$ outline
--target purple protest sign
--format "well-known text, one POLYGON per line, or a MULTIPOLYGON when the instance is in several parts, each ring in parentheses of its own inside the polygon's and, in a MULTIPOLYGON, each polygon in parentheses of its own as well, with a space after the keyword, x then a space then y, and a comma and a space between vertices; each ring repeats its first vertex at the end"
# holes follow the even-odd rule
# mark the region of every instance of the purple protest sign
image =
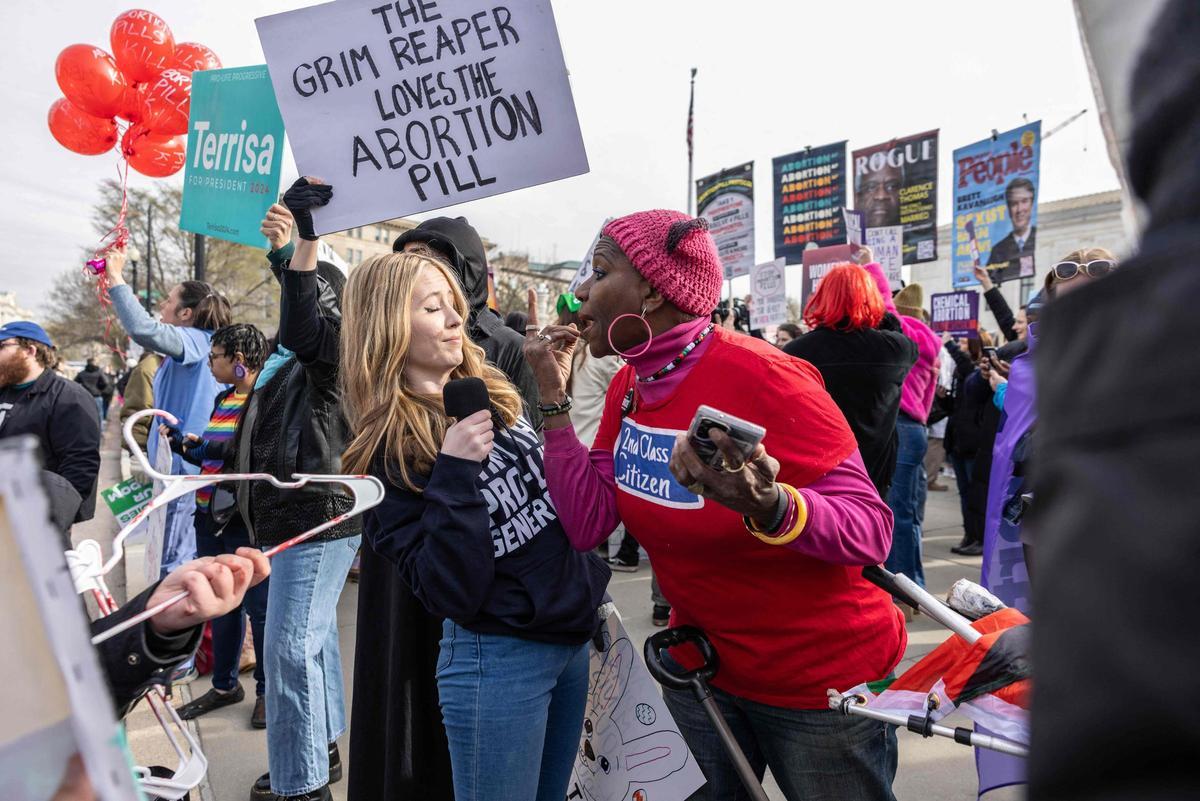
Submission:
POLYGON ((939 334, 945 332, 957 337, 978 338, 978 325, 979 295, 974 291, 959 291, 946 293, 936 293, 931 295, 931 328, 939 334))

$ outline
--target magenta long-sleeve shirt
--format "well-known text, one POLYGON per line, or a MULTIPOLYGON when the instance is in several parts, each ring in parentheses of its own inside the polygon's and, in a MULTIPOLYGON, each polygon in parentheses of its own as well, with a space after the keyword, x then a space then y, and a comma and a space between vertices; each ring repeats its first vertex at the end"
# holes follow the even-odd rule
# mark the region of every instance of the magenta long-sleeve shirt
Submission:
MULTIPOLYGON (((799 489, 807 507, 808 517, 803 533, 787 547, 826 562, 845 565, 877 564, 887 558, 891 538, 892 516, 871 483, 857 450, 819 479, 799 489)), ((565 530, 574 547, 584 551, 598 546, 618 525, 613 452, 584 447, 571 427, 545 431, 545 462, 547 483, 565 530)), ((638 375, 650 375, 671 360, 709 322, 703 319, 679 326, 656 339, 647 353, 628 361, 638 375)), ((671 374, 653 383, 639 385, 640 399, 649 405, 670 395, 703 355, 713 338, 708 337, 671 374)))
POLYGON ((881 294, 887 311, 898 316, 903 332, 918 346, 918 359, 902 384, 900 410, 915 420, 923 424, 927 421, 935 396, 940 364, 942 344, 937 334, 925 323, 915 318, 898 313, 891 294, 889 283, 879 263, 870 263, 863 266, 873 278, 881 294))

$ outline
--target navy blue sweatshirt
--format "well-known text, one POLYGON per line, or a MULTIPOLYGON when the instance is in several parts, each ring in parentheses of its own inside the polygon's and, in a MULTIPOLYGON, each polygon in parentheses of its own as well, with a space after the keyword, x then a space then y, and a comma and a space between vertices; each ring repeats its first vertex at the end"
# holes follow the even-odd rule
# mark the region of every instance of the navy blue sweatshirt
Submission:
POLYGON ((545 484, 541 442, 523 418, 511 429, 497 431, 491 456, 486 465, 439 453, 429 477, 414 476, 412 481, 424 490, 419 494, 390 482, 381 467, 374 472, 387 486, 384 502, 365 514, 364 532, 374 550, 397 565, 401 576, 431 614, 450 619, 472 632, 508 635, 543 642, 582 644, 593 635, 598 625, 596 609, 602 602, 611 571, 594 553, 579 553, 568 542, 545 484))

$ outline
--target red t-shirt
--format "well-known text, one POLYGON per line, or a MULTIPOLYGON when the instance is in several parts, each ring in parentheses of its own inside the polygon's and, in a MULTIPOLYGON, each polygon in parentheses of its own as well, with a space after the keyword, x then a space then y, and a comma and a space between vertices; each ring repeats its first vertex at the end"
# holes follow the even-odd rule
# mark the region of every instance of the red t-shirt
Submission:
POLYGON ((716 330, 714 340, 669 399, 637 407, 622 420, 621 404, 634 379, 632 368, 624 367, 611 384, 594 448, 613 451, 619 515, 629 531, 647 550, 663 593, 673 606, 672 625, 692 624, 704 631, 720 655, 720 669, 712 683, 736 696, 785 708, 825 709, 827 688, 843 689, 885 677, 901 659, 906 641, 903 621, 889 596, 862 578, 860 568, 827 563, 786 548, 763 543, 746 531, 739 513, 690 493, 671 476, 668 462, 676 434, 687 429, 699 405, 705 404, 767 428, 764 447, 781 465, 779 480, 803 488, 852 455, 856 444, 843 416, 824 389, 818 370, 756 339, 716 330))

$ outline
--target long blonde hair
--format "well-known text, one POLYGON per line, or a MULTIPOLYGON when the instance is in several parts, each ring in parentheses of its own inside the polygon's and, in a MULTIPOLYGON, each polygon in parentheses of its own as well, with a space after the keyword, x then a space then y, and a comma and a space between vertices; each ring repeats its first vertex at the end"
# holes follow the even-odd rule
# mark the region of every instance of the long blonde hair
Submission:
MULTIPOLYGON (((465 322, 469 313, 467 302, 452 271, 438 260, 412 253, 396 253, 370 258, 351 273, 343 298, 340 377, 344 408, 353 437, 342 458, 343 468, 352 473, 368 473, 375 458, 383 456, 389 479, 418 493, 411 474, 429 475, 449 424, 441 396, 418 393, 405 385, 404 372, 410 353, 412 299, 418 277, 425 268, 438 269, 452 289, 454 308, 465 322), (392 478, 393 465, 399 469, 399 482, 392 478)), ((520 396, 502 372, 486 363, 483 349, 469 340, 464 327, 463 361, 452 373, 450 378, 476 377, 484 380, 491 402, 507 425, 514 424, 523 406, 520 396)))

